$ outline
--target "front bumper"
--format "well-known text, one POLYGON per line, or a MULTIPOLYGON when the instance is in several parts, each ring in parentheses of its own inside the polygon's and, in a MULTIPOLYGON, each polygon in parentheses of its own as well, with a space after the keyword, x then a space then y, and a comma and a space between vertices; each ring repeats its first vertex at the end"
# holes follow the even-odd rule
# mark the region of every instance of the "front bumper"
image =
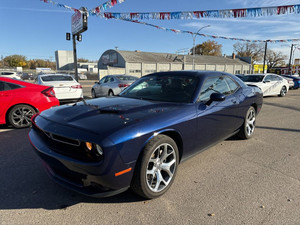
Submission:
POLYGON ((127 164, 123 162, 117 150, 112 148, 105 149, 104 158, 98 162, 87 162, 64 155, 57 152, 44 139, 40 137, 39 130, 40 128, 35 125, 34 124, 28 135, 31 143, 37 153, 43 161, 47 172, 52 179, 63 186, 79 193, 93 197, 108 197, 122 192, 129 188, 135 163, 131 163, 127 164), (133 170, 116 177, 116 173, 129 168, 133 170))

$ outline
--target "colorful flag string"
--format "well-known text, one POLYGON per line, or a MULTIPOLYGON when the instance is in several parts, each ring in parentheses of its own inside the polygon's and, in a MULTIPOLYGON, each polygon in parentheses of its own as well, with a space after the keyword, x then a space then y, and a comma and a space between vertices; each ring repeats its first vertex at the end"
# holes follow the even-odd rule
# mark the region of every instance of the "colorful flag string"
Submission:
POLYGON ((79 11, 81 11, 77 9, 63 4, 61 4, 51 0, 39 0, 45 3, 50 3, 48 4, 56 5, 58 7, 67 9, 75 12, 79 11))
POLYGON ((101 5, 96 7, 91 10, 89 10, 89 15, 93 16, 94 15, 98 15, 102 12, 107 10, 108 9, 113 7, 118 3, 120 4, 124 2, 126 0, 110 0, 106 2, 101 5))
POLYGON ((109 19, 113 18, 122 19, 135 19, 142 20, 149 19, 160 20, 183 19, 190 19, 213 18, 232 18, 253 17, 272 16, 276 15, 293 14, 300 14, 300 4, 296 5, 275 6, 271 7, 252 8, 236 9, 216 10, 198 11, 194 11, 172 12, 143 12, 145 13, 140 12, 122 13, 98 13, 97 16, 109 19))
POLYGON ((188 34, 201 36, 216 39, 222 39, 238 41, 247 42, 257 42, 261 43, 265 42, 276 43, 291 42, 295 42, 300 41, 300 39, 294 39, 276 40, 253 40, 237 38, 227 37, 221 36, 211 35, 196 33, 189 31, 174 29, 173 29, 162 27, 148 23, 139 21, 137 20, 124 19, 116 18, 111 17, 111 19, 123 20, 124 21, 141 24, 148 26, 149 26, 166 31, 168 31, 176 33, 186 33, 188 34))

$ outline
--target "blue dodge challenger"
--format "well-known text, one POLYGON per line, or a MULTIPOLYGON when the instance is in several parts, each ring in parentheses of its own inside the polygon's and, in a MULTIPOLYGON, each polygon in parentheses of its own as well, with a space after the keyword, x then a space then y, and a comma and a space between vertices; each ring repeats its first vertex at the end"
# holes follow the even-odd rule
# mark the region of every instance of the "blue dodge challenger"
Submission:
POLYGON ((262 106, 262 91, 257 87, 247 86, 238 78, 228 73, 203 71, 175 71, 155 73, 144 76, 131 85, 117 96, 94 99, 73 104, 53 108, 32 117, 32 127, 29 133, 30 142, 44 163, 47 172, 55 181, 68 188, 86 195, 97 197, 110 196, 124 191, 130 187, 139 195, 147 199, 155 198, 165 193, 173 183, 179 163, 188 158, 231 136, 235 135, 242 139, 252 138, 255 128, 256 117, 262 106))

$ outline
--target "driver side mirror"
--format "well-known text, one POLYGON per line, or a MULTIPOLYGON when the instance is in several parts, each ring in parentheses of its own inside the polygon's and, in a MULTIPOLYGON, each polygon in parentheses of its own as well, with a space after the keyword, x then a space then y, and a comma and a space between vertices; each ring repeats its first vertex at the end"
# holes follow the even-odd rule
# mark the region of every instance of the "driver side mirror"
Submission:
POLYGON ((207 101, 206 105, 210 105, 211 103, 215 101, 220 102, 225 100, 226 96, 224 94, 218 93, 212 93, 210 96, 210 98, 208 102, 207 101))

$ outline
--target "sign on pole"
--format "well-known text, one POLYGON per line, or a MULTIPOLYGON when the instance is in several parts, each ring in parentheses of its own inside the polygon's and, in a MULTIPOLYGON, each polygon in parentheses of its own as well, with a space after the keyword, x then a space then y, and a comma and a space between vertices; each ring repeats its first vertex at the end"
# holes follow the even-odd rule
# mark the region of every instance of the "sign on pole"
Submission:
POLYGON ((76 11, 72 16, 72 34, 75 35, 76 35, 83 32, 87 30, 87 14, 86 12, 76 11))

